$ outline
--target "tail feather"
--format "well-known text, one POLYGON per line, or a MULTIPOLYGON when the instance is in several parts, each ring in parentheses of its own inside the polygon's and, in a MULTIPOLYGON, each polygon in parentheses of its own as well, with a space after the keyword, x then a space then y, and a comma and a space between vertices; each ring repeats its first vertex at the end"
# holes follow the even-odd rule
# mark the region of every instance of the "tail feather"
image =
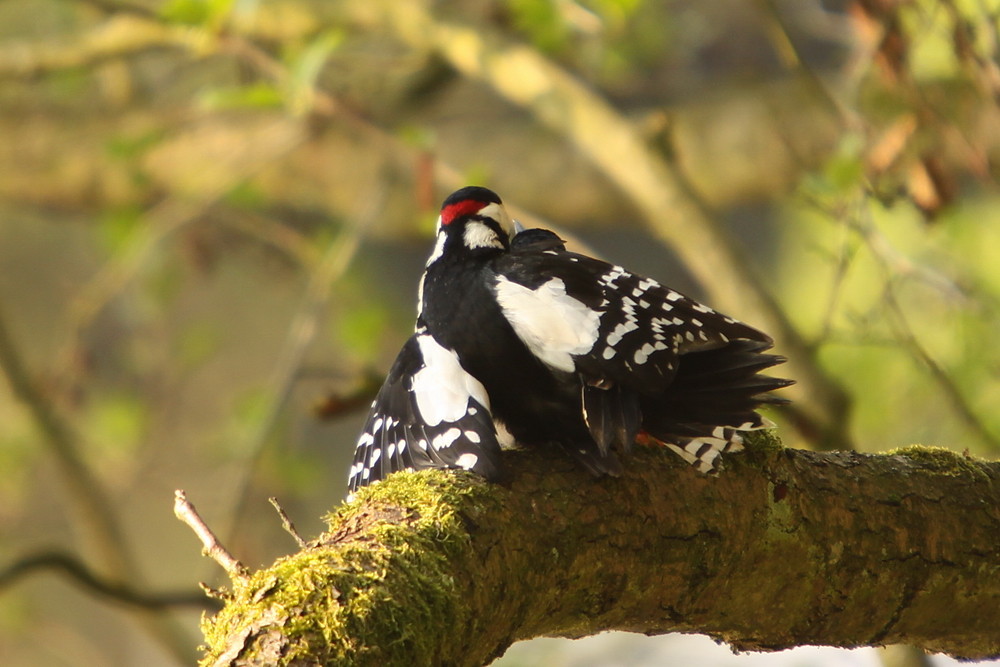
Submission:
POLYGON ((787 400, 769 393, 794 383, 790 380, 758 374, 763 370, 783 362, 783 356, 762 353, 771 347, 767 341, 735 340, 725 347, 682 355, 673 381, 665 392, 654 397, 644 397, 642 401, 643 427, 649 438, 665 445, 704 473, 715 471, 721 462, 720 454, 743 448, 739 432, 770 427, 771 423, 756 412, 761 406, 784 404, 787 400))

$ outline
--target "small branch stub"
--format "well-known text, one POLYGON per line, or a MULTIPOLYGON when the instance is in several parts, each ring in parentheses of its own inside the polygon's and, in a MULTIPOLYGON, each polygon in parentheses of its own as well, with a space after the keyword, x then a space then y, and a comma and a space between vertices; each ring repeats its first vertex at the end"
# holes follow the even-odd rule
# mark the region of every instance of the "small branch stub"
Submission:
POLYGON ((232 556, 229 552, 220 542, 214 533, 207 525, 197 512, 195 508, 187 499, 184 490, 175 490, 174 514, 193 530, 203 544, 204 553, 218 563, 227 573, 231 580, 244 580, 248 578, 249 574, 245 566, 232 556))
POLYGON ((280 504, 276 497, 270 497, 268 500, 277 512, 282 523, 283 528, 295 541, 300 549, 305 549, 309 547, 309 543, 302 537, 280 504))

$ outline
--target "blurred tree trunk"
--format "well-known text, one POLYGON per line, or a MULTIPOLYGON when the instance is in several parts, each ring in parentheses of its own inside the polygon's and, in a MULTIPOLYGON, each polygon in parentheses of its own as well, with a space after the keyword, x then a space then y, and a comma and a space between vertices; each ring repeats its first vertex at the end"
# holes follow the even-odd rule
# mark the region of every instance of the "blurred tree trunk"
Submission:
POLYGON ((847 647, 904 643, 973 660, 1000 654, 1000 464, 979 462, 944 450, 913 447, 892 455, 805 452, 762 441, 743 454, 729 457, 726 470, 716 478, 701 476, 666 453, 645 450, 635 455, 622 479, 592 479, 558 456, 537 452, 512 452, 507 458, 512 478, 504 485, 490 485, 471 475, 437 471, 394 475, 331 515, 330 530, 311 547, 236 583, 227 607, 205 625, 209 664, 483 665, 500 656, 513 641, 544 635, 579 637, 610 629, 648 633, 701 632, 741 650, 777 650, 807 643, 847 647))

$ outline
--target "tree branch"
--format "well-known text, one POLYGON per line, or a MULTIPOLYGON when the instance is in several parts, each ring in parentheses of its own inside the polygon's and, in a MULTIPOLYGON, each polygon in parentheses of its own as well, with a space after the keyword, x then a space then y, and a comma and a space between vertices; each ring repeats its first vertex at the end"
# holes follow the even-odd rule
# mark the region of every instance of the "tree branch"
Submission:
POLYGON ((488 484, 470 474, 438 471, 396 475, 368 489, 330 516, 330 531, 308 548, 236 584, 228 606, 206 625, 207 664, 482 665, 502 654, 513 641, 544 635, 578 637, 612 629, 657 634, 676 631, 704 633, 742 650, 777 650, 805 643, 849 647, 903 642, 969 659, 1000 655, 1000 482, 1000 463, 984 463, 943 450, 915 447, 892 454, 818 453, 783 449, 765 436, 745 454, 728 457, 728 469, 716 478, 699 475, 666 452, 643 450, 633 456, 622 479, 593 479, 556 454, 521 451, 506 454, 512 477, 506 485, 488 484))
POLYGON ((120 604, 153 610, 160 610, 173 607, 192 607, 210 610, 217 609, 219 605, 213 600, 195 591, 161 592, 152 592, 139 590, 128 584, 106 579, 94 572, 75 556, 57 551, 46 551, 30 555, 16 561, 0 571, 0 592, 23 578, 40 571, 49 570, 62 573, 75 583, 94 594, 120 604))

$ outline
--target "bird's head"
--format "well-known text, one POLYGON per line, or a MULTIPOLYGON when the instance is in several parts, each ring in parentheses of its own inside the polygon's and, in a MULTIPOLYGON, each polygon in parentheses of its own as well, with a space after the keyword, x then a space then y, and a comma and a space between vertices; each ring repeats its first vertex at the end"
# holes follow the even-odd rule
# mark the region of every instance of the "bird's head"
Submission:
POLYGON ((466 251, 497 250, 505 250, 509 248, 510 238, 514 231, 514 224, 498 195, 487 188, 476 186, 468 186, 454 192, 444 200, 438 222, 438 237, 437 244, 428 265, 437 259, 445 250, 445 245, 456 250, 462 249, 466 251))

